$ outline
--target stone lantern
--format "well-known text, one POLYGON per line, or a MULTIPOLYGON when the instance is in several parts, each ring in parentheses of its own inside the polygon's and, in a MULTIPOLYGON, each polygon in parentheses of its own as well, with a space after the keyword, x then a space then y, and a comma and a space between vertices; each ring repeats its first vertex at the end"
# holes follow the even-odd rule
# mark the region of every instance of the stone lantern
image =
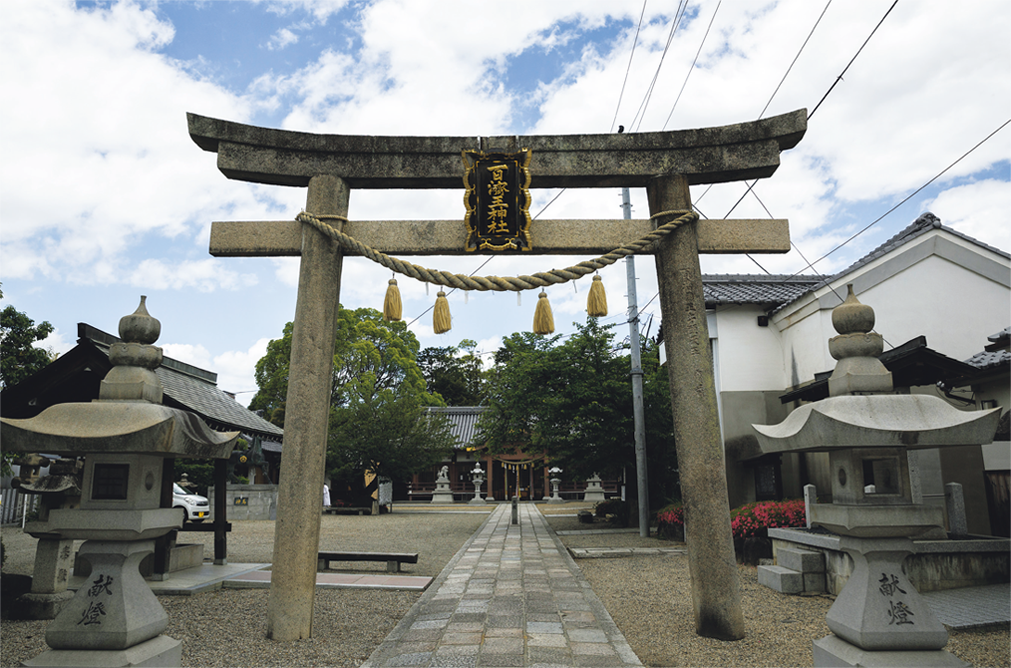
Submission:
POLYGON ((944 525, 942 508, 914 504, 907 455, 909 449, 978 445, 991 442, 1001 410, 961 412, 934 395, 893 394, 892 377, 878 358, 884 346, 880 334, 873 333, 874 311, 858 301, 849 285, 847 299, 831 313, 833 324, 839 335, 829 340, 829 351, 838 362, 829 382, 829 398, 799 407, 777 426, 753 425, 765 453, 802 452, 829 452, 833 502, 810 504, 810 522, 841 536, 839 547, 853 559, 854 571, 825 618, 834 635, 814 641, 815 666, 893 665, 952 666, 965 665, 944 649, 949 635, 901 569, 904 558, 914 550, 912 539, 944 525))
POLYGON ((78 554, 91 565, 91 574, 46 630, 45 640, 52 649, 23 664, 27 666, 75 666, 180 665, 181 642, 160 634, 168 625, 168 616, 140 574, 140 561, 154 550, 155 539, 183 526, 183 517, 178 509, 161 507, 162 486, 173 482, 163 477, 164 458, 227 458, 239 432, 220 433, 212 430, 195 414, 161 405, 162 387, 154 370, 161 364, 162 350, 153 345, 160 333, 160 323, 147 313, 143 296, 136 312, 120 320, 120 342, 112 345, 108 354, 113 367, 101 384, 99 399, 90 403, 55 404, 31 420, 3 419, 4 448, 17 452, 40 452, 85 458, 79 508, 53 508, 45 520, 25 529, 60 541, 85 540, 78 554))
POLYGON ((485 500, 481 496, 481 487, 485 480, 484 473, 480 463, 475 463, 475 467, 470 471, 472 483, 474 484, 474 498, 468 503, 473 504, 485 504, 485 500))
POLYGON ((552 485, 552 496, 547 499, 548 503, 564 503, 564 499, 560 498, 559 489, 561 481, 559 476, 564 471, 558 467, 551 467, 547 472, 552 476, 549 480, 552 485))

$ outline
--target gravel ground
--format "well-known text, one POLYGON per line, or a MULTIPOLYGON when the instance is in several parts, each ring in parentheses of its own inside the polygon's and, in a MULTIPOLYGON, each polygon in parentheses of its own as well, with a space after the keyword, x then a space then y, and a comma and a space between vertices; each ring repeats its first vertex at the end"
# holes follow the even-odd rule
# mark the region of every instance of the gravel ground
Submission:
MULTIPOLYGON (((183 642, 182 666, 360 666, 420 597, 420 592, 377 590, 316 590, 312 639, 281 644, 266 639, 267 589, 222 590, 187 597, 165 596, 159 598, 171 619, 165 634, 183 642)), ((326 515, 322 516, 320 547, 334 549, 419 552, 419 564, 403 564, 404 574, 436 576, 483 522, 488 513, 416 513, 403 508, 377 517, 350 515, 326 515)), ((0 622, 0 666, 16 666, 48 649, 43 638, 49 621, 4 621, 0 622)), ((228 539, 229 563, 272 562, 274 523, 269 521, 233 522, 228 539)), ((6 552, 5 573, 31 574, 36 541, 18 528, 3 528, 2 534, 6 552)), ((204 542, 206 556, 213 556, 213 534, 183 533, 183 542, 204 542)), ((341 572, 385 571, 385 563, 341 564, 341 572)))
MULTIPOLYGON (((811 666, 811 641, 829 634, 823 618, 833 600, 828 596, 784 596, 757 584, 756 568, 740 567, 747 638, 729 643, 697 637, 695 633, 686 556, 577 560, 582 571, 640 659, 648 666, 811 666)), ((420 593, 376 590, 319 590, 316 596, 313 639, 289 643, 276 643, 265 639, 267 590, 222 590, 189 597, 160 597, 171 619, 166 634, 183 641, 183 666, 359 666, 419 598, 420 593)), ((484 520, 486 513, 417 513, 404 504, 390 514, 377 517, 323 516, 320 546, 361 550, 418 551, 419 564, 403 566, 406 573, 436 576, 484 520)), ((952 633, 947 649, 973 666, 1011 666, 1008 626, 995 629, 952 633)), ((4 620, 0 626, 0 666, 13 666, 44 651, 46 621, 25 622, 4 620)), ((235 522, 229 540, 229 562, 270 562, 272 558, 273 522, 235 522)), ((31 574, 35 541, 15 528, 1 530, 7 551, 6 573, 31 574)), ((561 536, 568 547, 616 547, 657 546, 656 539, 644 539, 633 533, 561 536)), ((560 506, 540 506, 555 530, 589 529, 572 515, 581 505, 567 504, 560 506)), ((187 542, 204 541, 207 556, 214 552, 211 534, 184 534, 187 542)), ((385 564, 357 564, 341 572, 384 571, 385 564)))
MULTIPOLYGON (((649 666, 812 666, 812 641, 830 634, 824 618, 836 597, 830 595, 796 596, 783 595, 758 584, 756 567, 739 566, 746 636, 742 641, 724 642, 695 636, 687 556, 644 556, 613 559, 579 559, 577 564, 643 664, 649 666), (647 611, 662 611, 662 616, 647 611)), ((972 666, 1011 666, 1011 634, 1006 626, 970 631, 952 631, 946 649, 972 666)), ((637 532, 605 535, 559 536, 566 547, 648 547, 657 545, 657 539, 639 537, 637 532)), ((548 516, 549 524, 557 531, 587 529, 574 518, 548 516)))

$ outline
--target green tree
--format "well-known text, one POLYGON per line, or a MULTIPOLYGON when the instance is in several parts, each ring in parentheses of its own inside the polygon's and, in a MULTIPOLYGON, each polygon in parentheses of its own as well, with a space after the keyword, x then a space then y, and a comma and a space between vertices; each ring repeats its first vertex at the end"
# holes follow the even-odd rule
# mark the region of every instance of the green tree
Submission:
MULTIPOLYGON (((517 447, 529 453, 545 452, 552 462, 565 470, 565 476, 583 480, 594 473, 613 477, 626 470, 630 482, 634 480, 634 425, 628 355, 620 353, 610 327, 601 326, 596 318, 588 318, 585 325, 577 325, 577 333, 564 341, 560 336, 548 338, 526 333, 510 335, 496 355, 496 363, 489 380, 488 407, 479 424, 482 437, 493 451, 505 451, 517 447)), ((674 453, 669 393, 665 370, 660 369, 655 347, 644 352, 644 413, 646 417, 648 470, 658 489, 651 491, 651 505, 660 505, 675 491, 676 457, 674 453)))
MULTIPOLYGON (((352 310, 340 308, 335 340, 331 405, 335 407, 348 405, 363 399, 361 392, 364 387, 369 387, 372 393, 405 385, 413 391, 424 393, 425 381, 416 363, 420 344, 403 322, 386 322, 378 310, 367 308, 352 310), (352 382, 370 373, 376 381, 368 386, 352 382)), ((293 324, 288 322, 284 328, 282 338, 269 342, 265 356, 256 363, 255 378, 259 390, 250 403, 250 409, 262 411, 266 419, 279 426, 284 427, 284 406, 287 395, 293 324)), ((443 405, 436 398, 426 395, 426 405, 443 405)))
MULTIPOLYGON (((0 312, 0 388, 15 385, 44 367, 55 357, 52 352, 34 346, 33 344, 46 338, 55 330, 47 320, 37 324, 24 313, 15 309, 13 305, 9 305, 0 312)), ((0 290, 0 300, 4 296, 0 290)))
MULTIPOLYGON (((348 479, 359 471, 368 471, 380 477, 402 480, 419 471, 427 469, 450 456, 455 440, 451 434, 448 420, 445 416, 427 414, 419 395, 402 386, 396 389, 384 389, 374 392, 368 387, 359 388, 358 392, 363 400, 332 410, 327 458, 327 469, 333 476, 348 479)), ((355 384, 370 385, 373 379, 366 377, 355 384)))
MULTIPOLYGON (((357 473, 367 470, 392 479, 401 479, 438 461, 450 452, 453 442, 443 421, 424 419, 425 407, 445 405, 441 398, 426 391, 426 382, 416 362, 420 344, 403 322, 386 322, 379 311, 367 308, 352 310, 340 308, 334 349, 327 468, 333 476, 364 481, 357 473)), ((282 338, 270 342, 265 356, 256 365, 256 378, 259 390, 250 404, 251 410, 262 410, 270 421, 283 427, 291 350, 292 324, 287 323, 282 338)))
POLYGON ((458 346, 424 348, 418 356, 418 365, 425 379, 428 392, 440 395, 448 406, 479 406, 485 401, 485 376, 480 358, 475 354, 476 342, 465 338, 458 346))

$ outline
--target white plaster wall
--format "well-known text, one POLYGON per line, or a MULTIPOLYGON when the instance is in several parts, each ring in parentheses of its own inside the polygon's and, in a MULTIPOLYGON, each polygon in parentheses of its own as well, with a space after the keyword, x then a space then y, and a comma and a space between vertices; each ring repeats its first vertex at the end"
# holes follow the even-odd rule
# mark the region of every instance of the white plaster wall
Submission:
POLYGON ((759 306, 745 305, 731 305, 718 308, 716 312, 718 327, 720 386, 721 392, 782 390, 788 380, 784 373, 781 336, 775 326, 761 327, 757 324, 758 317, 766 313, 759 306))
POLYGON ((873 287, 857 298, 875 308, 876 321, 875 328, 893 348, 919 335, 926 335, 929 348, 957 360, 964 360, 981 351, 987 342, 986 337, 999 331, 1011 324, 1011 290, 938 256, 929 256, 888 280, 873 287))
POLYGON ((837 334, 831 324, 831 309, 813 311, 805 317, 791 319, 791 323, 782 333, 784 366, 786 370, 783 389, 792 387, 795 383, 802 384, 814 379, 814 374, 834 368, 835 362, 828 352, 828 339, 837 334))
MULTIPOLYGON (((903 250, 905 257, 926 256, 857 294, 858 300, 875 308, 875 330, 885 338, 885 350, 898 346, 920 335, 926 336, 929 347, 954 359, 963 360, 982 350, 988 336, 1011 324, 1011 288, 1008 284, 1009 269, 1003 283, 989 278, 941 256, 926 253, 937 245, 932 236, 903 250)), ((827 287, 800 301, 774 316, 773 323, 781 332, 787 380, 783 387, 791 386, 791 356, 801 383, 811 380, 815 373, 834 369, 835 362, 828 353, 827 340, 837 334, 831 324, 831 310, 839 301, 827 287)), ((892 268, 893 253, 844 277, 834 288, 840 299, 846 296, 846 282, 860 282, 860 277, 892 268)), ((977 249, 980 255, 991 261, 1008 266, 1008 260, 984 249, 977 249)), ((972 247, 968 242, 940 232, 946 240, 957 240, 962 247, 972 247)))

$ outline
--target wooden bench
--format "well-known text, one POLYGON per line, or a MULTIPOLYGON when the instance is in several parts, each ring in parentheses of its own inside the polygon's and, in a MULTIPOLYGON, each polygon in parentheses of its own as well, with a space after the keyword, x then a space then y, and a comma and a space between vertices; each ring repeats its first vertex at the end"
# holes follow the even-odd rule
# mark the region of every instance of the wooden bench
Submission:
POLYGON ((387 565, 387 572, 400 572, 401 563, 417 564, 418 560, 418 553, 353 552, 327 552, 319 551, 317 570, 323 570, 329 567, 329 561, 385 561, 387 565))
POLYGON ((373 507, 335 506, 326 507, 322 510, 326 514, 346 514, 369 515, 373 514, 373 507))

